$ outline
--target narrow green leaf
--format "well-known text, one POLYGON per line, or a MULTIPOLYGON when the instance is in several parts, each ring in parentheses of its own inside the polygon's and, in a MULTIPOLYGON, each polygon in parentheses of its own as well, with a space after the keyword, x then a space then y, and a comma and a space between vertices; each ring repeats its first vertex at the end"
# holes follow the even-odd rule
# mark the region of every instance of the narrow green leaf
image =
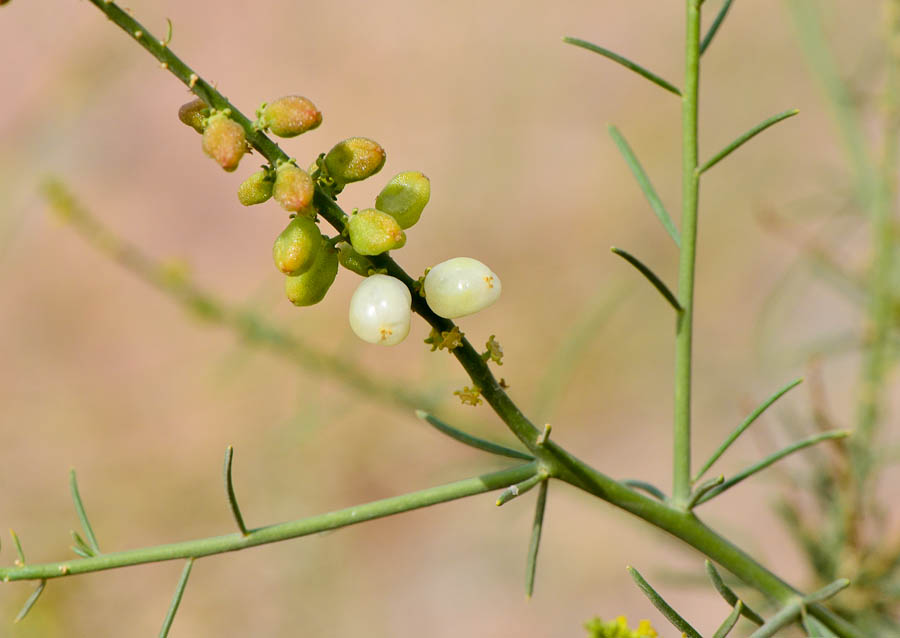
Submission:
POLYGON ((541 483, 536 504, 531 538, 527 557, 526 568, 526 594, 528 598, 532 597, 534 586, 537 559, 542 532, 542 528, 546 503, 549 481, 546 480, 541 483))
POLYGON ((802 624, 809 638, 840 638, 820 621, 816 618, 808 614, 804 614, 802 620, 802 624))
POLYGON ((695 489, 686 507, 688 511, 694 508, 702 497, 708 492, 724 483, 724 476, 720 474, 720 476, 707 480, 695 489))
POLYGON ((742 614, 743 606, 742 601, 738 600, 732 611, 715 632, 712 638, 725 638, 735 625, 742 614))
POLYGON ((521 482, 514 485, 510 486, 502 491, 496 501, 496 506, 501 506, 513 499, 524 494, 534 488, 538 484, 547 481, 548 475, 543 472, 537 472, 536 474, 521 482))
POLYGON ((662 280, 638 259, 626 251, 613 246, 610 251, 621 257, 637 269, 660 293, 678 313, 682 313, 682 308, 674 294, 669 289, 662 280))
POLYGON ((70 530, 71 535, 75 544, 75 548, 72 549, 76 548, 81 551, 75 553, 84 553, 90 556, 95 555, 93 551, 79 534, 74 530, 70 530))
POLYGON ((751 634, 748 638, 770 638, 788 625, 796 621, 802 613, 803 607, 799 601, 795 601, 788 604, 767 620, 764 624, 751 634))
POLYGON ((657 593, 641 575, 637 570, 630 566, 626 568, 638 586, 660 613, 664 615, 669 622, 685 635, 689 638, 703 638, 700 634, 683 618, 657 593))
POLYGON ((70 484, 73 502, 79 519, 88 541, 91 550, 96 554, 101 554, 100 549, 86 513, 79 491, 77 483, 76 473, 73 468, 70 472, 70 484))
POLYGON ((640 75, 668 91, 680 97, 682 92, 676 87, 662 78, 628 59, 609 50, 584 40, 572 37, 564 37, 563 41, 599 54, 619 64, 640 75))
POLYGON ((814 592, 808 595, 803 598, 804 604, 811 604, 823 602, 835 596, 850 585, 851 581, 845 577, 837 580, 814 592))
POLYGON ((767 399, 748 416, 728 437, 711 456, 697 473, 694 478, 694 482, 698 481, 744 431, 776 401, 793 388, 802 383, 803 379, 799 378, 789 383, 780 389, 767 399))
POLYGON ((28 598, 20 611, 12 622, 17 623, 24 619, 34 605, 37 601, 46 586, 46 580, 41 580, 32 594, 28 598))
POLYGON ((70 548, 75 554, 83 558, 91 558, 93 555, 76 545, 70 546, 70 548))
POLYGON ((698 169, 698 174, 704 173, 758 134, 777 123, 799 113, 798 109, 793 109, 779 114, 769 118, 751 129, 736 139, 698 169))
POLYGON ((725 0, 709 29, 703 39, 700 46, 700 54, 702 55, 710 45, 731 7, 733 0, 725 0))
POLYGON ((533 460, 532 456, 526 453, 499 445, 470 435, 449 425, 431 414, 421 410, 416 410, 416 416, 425 421, 434 427, 439 431, 460 442, 471 447, 494 454, 511 458, 527 460, 533 460))
POLYGON ((24 552, 20 541, 17 535, 14 530, 10 529, 10 533, 13 539, 16 549, 19 563, 24 566, 26 563, 24 552))
POLYGON ((233 446, 228 446, 225 454, 224 467, 224 477, 226 493, 230 508, 238 528, 244 537, 249 533, 246 527, 235 495, 232 477, 233 446))
POLYGON ((619 482, 633 489, 641 490, 653 496, 662 502, 665 502, 667 497, 664 492, 655 486, 647 482, 633 479, 626 479, 619 482))
POLYGON ((620 131, 613 125, 609 125, 608 130, 612 138, 626 162, 655 214, 677 246, 680 246, 680 237, 679 232, 638 159, 620 131))
POLYGON ((844 438, 850 435, 850 431, 842 430, 835 430, 818 434, 791 445, 784 449, 769 456, 739 473, 718 487, 711 490, 699 500, 698 505, 704 503, 741 482, 747 478, 765 469, 776 462, 795 452, 823 441, 844 438))
POLYGON ((194 560, 192 557, 187 560, 178 583, 172 600, 158 638, 167 638, 170 629, 182 599, 183 594, 189 578, 194 560))
MULTIPOLYGON (((715 589, 726 602, 733 607, 737 604, 739 598, 731 588, 727 586, 711 561, 706 560, 705 565, 707 573, 715 589)), ((750 608, 744 604, 742 607, 742 615, 749 620, 754 623, 761 626, 765 622, 763 618, 750 608)))

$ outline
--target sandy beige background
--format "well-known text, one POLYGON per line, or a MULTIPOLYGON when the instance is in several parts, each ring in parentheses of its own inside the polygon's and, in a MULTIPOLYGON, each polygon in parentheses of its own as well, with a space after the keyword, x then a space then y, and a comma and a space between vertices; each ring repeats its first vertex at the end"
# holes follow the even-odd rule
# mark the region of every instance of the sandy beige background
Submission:
MULTIPOLYGON (((346 271, 316 309, 294 309, 284 298, 269 250, 286 217, 274 203, 244 210, 233 193, 259 162, 250 157, 230 176, 201 154, 199 138, 175 119, 186 90, 87 2, 14 0, 0 11, 0 487, 0 526, 18 530, 30 561, 65 559, 74 517, 66 475, 75 466, 101 546, 108 551, 231 532, 233 527, 219 481, 225 446, 235 445, 237 492, 250 526, 296 518, 500 468, 504 463, 446 440, 403 411, 381 406, 196 321, 51 219, 36 187, 43 174, 58 174, 105 224, 158 258, 184 258, 197 282, 380 377, 399 379, 446 398, 445 416, 478 420, 486 437, 510 439, 488 408, 461 408, 450 394, 466 380, 449 356, 427 352, 421 322, 403 345, 385 351, 355 340, 344 317, 356 279, 346 271)), ((474 342, 496 333, 507 354, 501 371, 523 408, 530 408, 555 351, 586 308, 623 288, 628 291, 586 349, 562 401, 550 416, 558 440, 614 477, 640 476, 669 486, 672 346, 672 316, 653 290, 607 249, 627 247, 674 283, 677 257, 604 129, 612 121, 626 134, 674 214, 679 194, 679 100, 593 54, 560 43, 563 34, 584 37, 639 60, 679 84, 683 3, 654 0, 541 2, 283 1, 213 3, 128 1, 137 18, 159 35, 174 21, 172 48, 246 111, 280 94, 304 93, 325 112, 322 128, 283 145, 305 163, 344 137, 361 134, 381 141, 389 156, 383 175, 345 190, 344 207, 368 207, 386 178, 399 170, 422 170, 432 179, 433 199, 397 259, 412 273, 457 254, 481 258, 503 278, 504 298, 490 310, 460 322, 474 342)), ((728 610, 707 586, 686 589, 667 580, 667 572, 703 573, 701 557, 626 515, 560 484, 551 487, 535 598, 527 603, 522 582, 534 496, 496 508, 488 495, 332 533, 198 562, 171 636, 349 637, 582 636, 582 623, 593 615, 651 617, 666 637, 673 634, 631 583, 624 566, 640 567, 704 631, 713 629, 728 610)), ((699 262, 695 416, 697 458, 711 450, 753 404, 805 369, 802 357, 789 357, 787 345, 858 325, 858 315, 832 293, 800 276, 773 314, 760 340, 760 314, 770 293, 800 249, 765 232, 757 218, 762 209, 807 216, 838 209, 847 199, 849 183, 825 104, 803 61, 787 10, 775 0, 738 3, 704 61, 701 149, 706 156, 770 114, 795 106, 802 112, 715 169, 703 183, 699 262)), ((52 582, 27 621, 0 633, 18 637, 152 636, 159 628, 181 567, 172 562, 52 582)), ((702 511, 707 520, 792 581, 802 585, 808 573, 768 508, 773 477, 762 477, 702 511)), ((827 3, 826 24, 845 73, 869 100, 880 87, 879 2, 827 3)), ((849 423, 856 359, 847 355, 824 367, 834 412, 849 423)), ((768 451, 782 432, 772 416, 722 460, 722 471, 735 470, 768 451)), ((31 588, 17 583, 0 590, 0 619, 11 620, 31 588)), ((842 240, 849 259, 865 254, 865 230, 854 221, 842 240)), ((782 407, 802 418, 809 403, 801 390, 782 407)), ((0 560, 10 564, 15 557, 5 537, 0 560)))

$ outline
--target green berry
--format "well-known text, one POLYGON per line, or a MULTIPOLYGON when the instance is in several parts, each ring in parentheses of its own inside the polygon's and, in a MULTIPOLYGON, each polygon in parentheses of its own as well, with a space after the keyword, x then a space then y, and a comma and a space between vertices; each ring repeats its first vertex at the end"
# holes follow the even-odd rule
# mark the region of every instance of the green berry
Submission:
POLYGON ((423 173, 415 171, 407 171, 394 176, 382 190, 376 199, 376 208, 394 217, 403 229, 411 228, 418 221, 424 208, 430 199, 430 181, 423 173))
POLYGON ((205 121, 209 114, 209 108, 203 100, 198 98, 190 102, 184 104, 179 108, 178 115, 181 122, 193 128, 199 133, 203 133, 205 121))
POLYGON ((262 203, 268 200, 272 196, 274 180, 269 170, 263 169, 247 178, 239 187, 238 194, 238 198, 241 204, 245 206, 249 206, 262 203))
POLYGON ((406 241, 405 233, 395 219, 386 213, 371 208, 362 210, 351 216, 347 223, 351 243, 354 250, 361 255, 377 255, 392 249, 402 247, 406 241))
POLYGON ((263 108, 259 122, 262 127, 267 128, 275 135, 287 138, 296 136, 318 127, 322 121, 322 114, 309 99, 301 96, 292 95, 283 97, 269 103, 263 108))
POLYGON ((294 218, 276 239, 273 248, 273 257, 276 267, 283 273, 290 276, 299 275, 311 268, 322 248, 322 236, 316 223, 308 218, 299 216, 294 218))
POLYGON ((314 262, 310 268, 300 275, 287 277, 285 283, 285 291, 288 298, 294 305, 301 306, 314 305, 323 299, 336 277, 338 266, 337 251, 329 244, 324 239, 322 245, 314 262))
POLYGON ((350 244, 345 242, 341 242, 338 247, 338 255, 339 263, 347 269, 364 277, 368 276, 369 272, 376 268, 369 259, 356 252, 350 244))
POLYGON ((229 172, 234 171, 237 167, 241 158, 247 149, 246 136, 243 127, 223 113, 216 113, 209 118, 206 127, 203 131, 203 150, 211 157, 216 160, 223 169, 229 172))
POLYGON ((383 167, 386 157, 384 149, 378 144, 370 139, 359 137, 354 137, 345 140, 334 146, 327 154, 324 160, 325 167, 330 175, 339 185, 362 180, 375 174, 383 167))
POLYGON ((290 163, 283 163, 276 171, 273 193, 274 198, 286 210, 299 213, 310 207, 315 191, 315 185, 307 172, 290 163))

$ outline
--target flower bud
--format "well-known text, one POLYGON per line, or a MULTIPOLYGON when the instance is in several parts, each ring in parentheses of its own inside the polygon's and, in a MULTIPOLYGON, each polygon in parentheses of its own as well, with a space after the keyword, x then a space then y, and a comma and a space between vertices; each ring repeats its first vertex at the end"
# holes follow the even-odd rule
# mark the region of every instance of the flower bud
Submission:
POLYGON ((203 100, 198 98, 190 102, 184 104, 179 108, 178 115, 181 122, 193 128, 199 133, 203 133, 204 129, 204 122, 209 113, 209 108, 203 100))
POLYGON ((406 241, 405 233, 395 219, 382 211, 370 208, 362 210, 351 216, 347 223, 351 243, 354 250, 361 255, 377 255, 392 249, 402 247, 406 241))
POLYGON ((273 248, 273 257, 276 267, 283 273, 290 276, 298 275, 308 270, 314 263, 322 247, 322 235, 316 223, 308 218, 299 216, 294 218, 276 239, 273 248))
POLYGON ((424 280, 423 286, 427 304, 435 314, 445 318, 452 319, 475 313, 491 305, 499 298, 501 291, 501 281, 486 265, 475 259, 464 257, 458 257, 441 263, 430 269, 424 280))
POLYGON ((352 137, 337 144, 329 151, 324 160, 324 164, 330 175, 339 185, 362 180, 376 173, 383 167, 386 157, 384 149, 378 144, 370 139, 359 137, 352 137))
POLYGON ((322 114, 309 99, 301 96, 292 95, 283 97, 269 103, 264 107, 260 116, 259 123, 263 128, 268 128, 274 135, 287 138, 296 136, 318 127, 322 121, 322 114))
POLYGON ((270 175, 270 171, 264 169, 253 174, 240 184, 238 191, 238 198, 241 204, 245 206, 249 206, 262 203, 268 200, 272 195, 274 178, 270 175))
POLYGON ((354 333, 363 340, 373 344, 386 345, 395 345, 404 340, 409 332, 411 320, 411 295, 407 287, 398 279, 382 274, 375 274, 363 280, 351 298, 349 309, 349 322, 354 333))
POLYGON ((418 221, 424 208, 430 199, 430 181, 423 173, 415 171, 407 171, 394 176, 382 190, 376 199, 376 208, 394 217, 403 229, 410 228, 418 221))
POLYGON ((273 196, 285 210, 298 213, 310 206, 315 192, 315 185, 307 172, 290 163, 285 163, 277 168, 273 192, 273 196))
POLYGON ((243 127, 223 113, 217 113, 210 117, 203 132, 203 150, 211 157, 216 160, 223 169, 229 172, 234 171, 246 149, 246 137, 243 127))
POLYGON ((287 277, 285 283, 285 291, 288 298, 294 305, 301 306, 314 305, 322 300, 336 277, 338 266, 337 251, 323 239, 322 245, 314 262, 311 267, 300 275, 287 277))
POLYGON ((368 276, 369 272, 375 269, 374 264, 367 258, 357 253, 349 243, 345 242, 341 242, 338 247, 338 256, 339 262, 342 266, 351 271, 364 277, 368 276))

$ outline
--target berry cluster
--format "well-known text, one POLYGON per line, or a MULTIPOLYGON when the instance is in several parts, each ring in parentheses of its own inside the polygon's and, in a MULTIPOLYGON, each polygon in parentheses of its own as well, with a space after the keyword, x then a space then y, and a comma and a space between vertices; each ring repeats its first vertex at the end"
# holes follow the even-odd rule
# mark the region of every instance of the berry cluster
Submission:
MULTIPOLYGON (((404 283, 379 271, 369 258, 406 245, 406 230, 417 223, 430 198, 430 181, 419 171, 397 173, 378 194, 374 207, 354 211, 337 237, 328 237, 320 231, 314 198, 317 185, 333 199, 350 183, 360 181, 378 173, 386 162, 385 150, 377 143, 364 137, 353 137, 339 142, 304 171, 293 159, 266 166, 243 181, 238 190, 238 200, 245 206, 260 204, 272 198, 291 214, 291 221, 275 240, 272 254, 276 267, 286 276, 285 289, 288 299, 297 306, 314 305, 323 299, 335 279, 340 266, 365 277, 350 300, 349 320, 352 330, 364 341, 384 345, 400 344, 410 330, 412 294, 404 283)), ((477 312, 495 302, 501 293, 500 279, 481 262, 461 256, 438 264, 427 271, 419 291, 435 314, 453 319, 477 312)), ((229 117, 231 112, 211 109, 203 100, 197 99, 180 107, 179 120, 202 134, 202 149, 226 171, 234 171, 249 146, 244 128, 229 117)), ((319 127, 323 114, 305 97, 290 95, 264 104, 258 110, 254 128, 288 139, 319 127)))

